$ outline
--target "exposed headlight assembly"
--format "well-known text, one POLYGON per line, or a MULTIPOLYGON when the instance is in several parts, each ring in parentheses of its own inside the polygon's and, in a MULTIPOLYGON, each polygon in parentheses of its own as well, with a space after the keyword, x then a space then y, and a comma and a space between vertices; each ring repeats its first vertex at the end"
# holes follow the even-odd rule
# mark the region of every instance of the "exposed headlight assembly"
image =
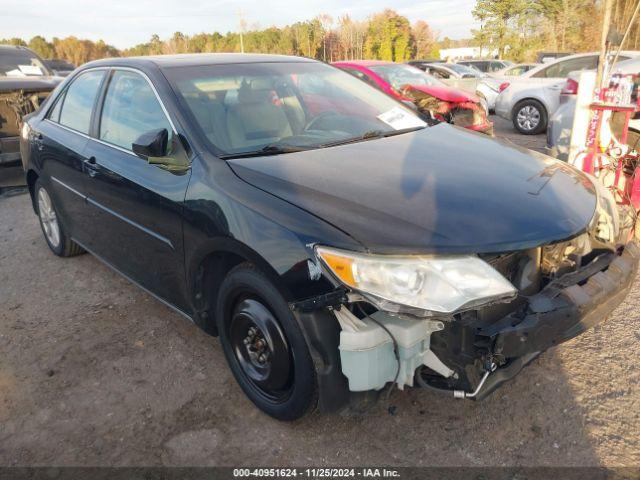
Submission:
POLYGON ((361 254, 318 246, 315 251, 323 263, 341 283, 360 293, 380 309, 390 312, 403 312, 421 316, 426 316, 443 313, 448 314, 461 310, 465 310, 489 303, 509 300, 515 297, 517 292, 513 285, 488 264, 476 256, 397 256, 361 254))
POLYGON ((589 176, 596 189, 597 195, 597 200, 596 209, 589 226, 589 230, 595 237, 599 241, 609 245, 614 245, 619 240, 620 232, 620 219, 618 207, 615 199, 611 191, 607 188, 595 177, 589 176))

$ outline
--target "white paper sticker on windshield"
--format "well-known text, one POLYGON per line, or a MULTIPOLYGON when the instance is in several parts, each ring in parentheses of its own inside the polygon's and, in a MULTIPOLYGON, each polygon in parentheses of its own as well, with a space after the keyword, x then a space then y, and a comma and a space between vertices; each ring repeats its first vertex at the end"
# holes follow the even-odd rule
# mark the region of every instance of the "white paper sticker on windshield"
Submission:
POLYGON ((14 69, 9 71, 8 71, 4 74, 8 77, 26 77, 26 75, 18 69, 14 69))
POLYGON ((379 115, 376 117, 396 130, 400 130, 410 128, 425 127, 426 123, 416 116, 400 107, 394 107, 394 108, 379 115))
POLYGON ((41 69, 37 66, 31 65, 18 65, 18 67, 22 73, 26 74, 27 75, 42 75, 43 73, 41 69))

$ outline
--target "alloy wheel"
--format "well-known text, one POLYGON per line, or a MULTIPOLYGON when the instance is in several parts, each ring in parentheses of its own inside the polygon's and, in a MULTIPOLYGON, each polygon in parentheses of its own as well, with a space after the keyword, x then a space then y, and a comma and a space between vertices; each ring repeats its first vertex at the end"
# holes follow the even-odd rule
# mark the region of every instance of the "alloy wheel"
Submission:
POLYGON ((530 105, 526 105, 518 111, 516 119, 519 127, 524 130, 528 131, 532 131, 539 125, 541 117, 540 111, 534 106, 530 105))
POLYGON ((38 212, 45 235, 47 239, 54 249, 60 245, 60 228, 58 222, 57 216, 50 197, 48 193, 44 188, 40 188, 38 192, 38 212))

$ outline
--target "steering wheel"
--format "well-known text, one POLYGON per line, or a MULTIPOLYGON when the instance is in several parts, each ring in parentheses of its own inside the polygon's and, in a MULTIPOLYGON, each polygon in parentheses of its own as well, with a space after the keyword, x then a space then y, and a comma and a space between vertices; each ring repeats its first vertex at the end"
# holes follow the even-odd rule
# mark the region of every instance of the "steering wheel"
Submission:
POLYGON ((326 111, 321 113, 309 121, 302 131, 306 131, 305 132, 315 129, 313 127, 319 122, 324 119, 330 116, 337 116, 338 114, 334 111, 326 111))

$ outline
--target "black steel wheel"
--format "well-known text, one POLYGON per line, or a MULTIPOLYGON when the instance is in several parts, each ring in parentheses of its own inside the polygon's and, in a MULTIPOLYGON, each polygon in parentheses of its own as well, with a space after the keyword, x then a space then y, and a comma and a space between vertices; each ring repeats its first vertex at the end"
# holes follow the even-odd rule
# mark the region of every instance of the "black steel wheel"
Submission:
POLYGON ((294 363, 291 350, 284 334, 277 320, 268 308, 260 299, 249 297, 238 301, 231 316, 228 333, 228 337, 236 359, 245 376, 252 382, 258 393, 275 402, 285 401, 291 392, 294 369, 294 363))
POLYGON ((317 402, 317 386, 316 371, 303 334, 287 303, 277 289, 264 275, 249 264, 243 264, 230 271, 221 285, 217 300, 216 317, 220 338, 227 361, 237 381, 247 396, 264 412, 280 420, 294 420, 303 416, 314 408, 317 402))

